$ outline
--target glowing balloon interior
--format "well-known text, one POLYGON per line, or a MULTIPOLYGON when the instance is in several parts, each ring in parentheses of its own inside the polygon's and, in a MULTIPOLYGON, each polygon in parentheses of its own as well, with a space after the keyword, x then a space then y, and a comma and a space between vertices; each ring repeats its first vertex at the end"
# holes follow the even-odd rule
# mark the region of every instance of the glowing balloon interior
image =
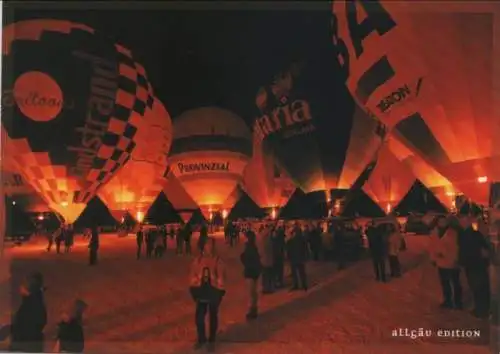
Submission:
POLYGON ((2 59, 5 66, 12 68, 12 74, 2 76, 2 128, 8 137, 3 143, 5 150, 14 161, 19 172, 49 204, 50 208, 60 213, 70 224, 80 215, 86 204, 95 194, 101 185, 105 183, 127 162, 136 144, 135 136, 146 109, 153 105, 153 96, 143 67, 136 63, 131 52, 127 49, 109 40, 87 26, 60 20, 28 20, 3 27, 2 59), (58 65, 53 65, 56 57, 58 65))
POLYGON ((399 161, 390 150, 386 143, 381 150, 378 157, 376 166, 367 181, 363 186, 363 189, 368 196, 379 205, 380 208, 388 214, 392 211, 407 194, 416 180, 410 168, 399 161))
POLYGON ((458 189, 477 202, 487 203, 490 182, 500 181, 500 82, 500 9, 497 2, 453 2, 444 8, 439 1, 387 1, 335 1, 333 5, 332 30, 337 57, 342 67, 347 86, 358 102, 370 112, 392 128, 394 136, 454 184, 458 189))
POLYGON ((453 186, 451 182, 440 174, 422 159, 413 153, 401 143, 392 137, 389 137, 388 142, 388 146, 393 155, 408 168, 412 171, 413 175, 432 191, 442 204, 450 210, 455 209, 455 197, 462 193, 453 186))
POLYGON ((256 203, 259 207, 270 210, 273 208, 279 208, 285 205, 294 192, 296 187, 292 180, 287 176, 285 172, 277 166, 274 158, 270 155, 264 153, 261 141, 255 133, 254 136, 253 155, 244 172, 244 179, 242 187, 245 191, 256 203))
POLYGON ((186 112, 174 120, 174 138, 169 159, 170 169, 179 181, 186 191, 201 209, 205 217, 208 218, 210 210, 218 211, 236 187, 242 180, 243 172, 251 156, 251 141, 250 133, 241 118, 228 111, 216 108, 202 108, 186 112))
POLYGON ((152 109, 148 109, 139 126, 135 139, 136 145, 129 161, 114 177, 99 190, 98 195, 119 220, 124 215, 118 211, 127 212, 138 221, 137 216, 146 214, 149 208, 163 189, 166 182, 167 158, 172 139, 172 123, 169 115, 161 102, 155 98, 152 109))

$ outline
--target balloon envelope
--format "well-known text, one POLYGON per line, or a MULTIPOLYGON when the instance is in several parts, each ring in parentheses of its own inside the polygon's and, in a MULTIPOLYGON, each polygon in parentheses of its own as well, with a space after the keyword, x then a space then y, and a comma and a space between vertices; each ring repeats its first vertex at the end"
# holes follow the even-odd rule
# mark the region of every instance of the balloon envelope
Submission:
POLYGON ((254 127, 255 134, 259 135, 263 141, 265 152, 274 156, 278 164, 304 192, 334 189, 350 189, 368 165, 374 161, 383 135, 383 130, 379 124, 351 102, 347 94, 341 92, 330 83, 334 80, 334 74, 326 73, 311 63, 308 65, 296 64, 292 65, 274 78, 271 83, 262 87, 257 94, 256 101, 258 112, 254 127), (340 104, 345 106, 346 102, 350 103, 349 110, 340 113, 339 108, 340 104))
POLYGON ((270 209, 273 208, 279 208, 285 205, 295 190, 296 186, 283 170, 279 168, 271 155, 264 153, 260 139, 254 134, 254 143, 252 160, 248 164, 245 170, 243 183, 242 187, 246 192, 260 208, 270 209))
POLYGON ((59 20, 31 20, 20 22, 4 27, 2 55, 3 63, 11 73, 2 77, 2 126, 8 137, 4 145, 23 176, 48 203, 51 208, 59 212, 69 224, 76 219, 101 185, 105 183, 126 163, 135 145, 135 133, 147 107, 153 105, 152 93, 143 67, 135 62, 129 50, 110 41, 85 25, 59 20))
POLYGON ((172 139, 172 125, 170 116, 161 102, 155 98, 152 109, 147 109, 144 118, 140 123, 135 139, 136 145, 127 164, 107 183, 99 190, 98 195, 110 210, 113 216, 120 220, 127 211, 135 220, 146 214, 149 208, 162 190, 166 181, 167 157, 172 139))
POLYGON ((460 191, 454 187, 452 183, 434 169, 421 158, 413 153, 400 142, 393 137, 391 135, 388 140, 388 146, 392 154, 403 164, 412 171, 413 175, 425 185, 438 199, 444 206, 450 210, 455 209, 455 197, 460 194, 460 191))
POLYGON ((403 2, 386 0, 365 2, 357 1, 335 1, 333 5, 332 34, 338 60, 342 65, 347 86, 359 103, 393 129, 393 134, 469 197, 483 204, 488 200, 489 182, 500 181, 500 59, 500 10, 497 2, 453 2, 444 7, 440 1, 403 2))
POLYGON ((170 167, 173 173, 187 192, 202 210, 206 218, 210 210, 216 211, 220 209, 238 184, 241 183, 244 169, 251 156, 251 140, 250 133, 243 120, 231 112, 216 107, 209 107, 187 111, 174 120, 174 138, 169 158, 170 167))
POLYGON ((393 210, 406 195, 414 183, 416 179, 410 168, 399 161, 389 148, 386 143, 379 153, 376 165, 369 178, 363 186, 364 191, 382 210, 388 214, 393 210))

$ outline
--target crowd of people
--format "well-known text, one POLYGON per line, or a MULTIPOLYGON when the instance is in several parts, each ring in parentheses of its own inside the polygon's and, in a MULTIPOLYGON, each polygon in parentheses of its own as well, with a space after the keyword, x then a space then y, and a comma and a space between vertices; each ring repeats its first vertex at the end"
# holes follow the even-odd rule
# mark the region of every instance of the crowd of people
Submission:
MULTIPOLYGON (((371 220, 362 231, 351 225, 344 225, 331 221, 291 221, 229 222, 224 229, 227 244, 232 248, 244 237, 245 243, 240 258, 243 276, 247 285, 249 305, 246 320, 255 320, 259 313, 259 280, 262 295, 271 294, 285 287, 285 264, 288 262, 292 283, 289 291, 308 291, 307 261, 337 260, 339 269, 345 269, 349 259, 346 239, 366 234, 376 280, 386 282, 389 276, 395 278, 402 276, 398 253, 406 249, 406 243, 399 224, 395 219, 371 220), (386 264, 391 271, 386 275, 386 264)), ((488 318, 491 314, 488 263, 499 256, 492 251, 484 226, 466 215, 450 216, 437 216, 429 240, 429 257, 436 267, 442 290, 443 300, 441 307, 445 309, 463 309, 460 273, 464 270, 474 303, 473 314, 480 318, 488 318)), ((195 350, 206 346, 209 351, 214 351, 218 325, 219 309, 226 292, 224 260, 217 251, 215 238, 209 235, 210 226, 205 223, 199 225, 199 237, 197 243, 197 255, 193 257, 189 278, 190 292, 195 304, 195 322, 197 333, 195 350), (207 335, 205 321, 208 315, 209 323, 207 335)), ((11 351, 36 352, 43 348, 43 330, 47 321, 44 299, 43 275, 34 272, 28 279, 21 289, 22 302, 11 323, 0 330, 0 337, 11 336, 11 351)), ((162 257, 166 250, 168 237, 175 241, 177 254, 191 255, 191 240, 194 227, 188 223, 179 225, 167 225, 156 227, 141 225, 136 230, 137 250, 137 260, 142 257, 143 244, 146 249, 146 258, 162 257)), ((82 317, 87 304, 78 298, 59 324, 57 351, 66 352, 81 352, 84 348, 82 317)), ((97 264, 97 251, 99 247, 99 231, 97 227, 89 229, 89 264, 97 264)), ((74 231, 70 225, 63 225, 56 236, 73 238, 74 231)), ((48 251, 53 247, 49 239, 48 251)))

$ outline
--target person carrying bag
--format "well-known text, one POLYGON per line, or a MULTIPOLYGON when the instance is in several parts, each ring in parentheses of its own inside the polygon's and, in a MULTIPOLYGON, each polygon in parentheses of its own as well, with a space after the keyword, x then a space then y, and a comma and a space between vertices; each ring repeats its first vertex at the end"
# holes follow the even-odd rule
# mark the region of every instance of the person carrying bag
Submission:
POLYGON ((194 347, 199 349, 208 343, 205 328, 205 318, 208 312, 209 318, 208 351, 215 351, 215 342, 218 326, 218 316, 220 304, 225 294, 224 285, 225 274, 222 259, 216 254, 215 243, 215 239, 209 238, 200 256, 194 259, 191 269, 190 286, 190 293, 196 304, 196 312, 195 319, 198 337, 194 347))

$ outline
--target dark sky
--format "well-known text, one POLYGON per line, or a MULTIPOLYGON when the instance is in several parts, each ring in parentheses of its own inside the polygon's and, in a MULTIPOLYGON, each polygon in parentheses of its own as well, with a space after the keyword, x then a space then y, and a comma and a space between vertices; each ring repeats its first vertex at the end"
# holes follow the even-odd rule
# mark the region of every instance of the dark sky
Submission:
MULTIPOLYGON (((165 104, 173 117, 190 108, 213 105, 231 109, 251 123, 253 119, 253 107, 255 94, 259 86, 269 81, 272 76, 296 58, 330 56, 329 27, 330 2, 317 3, 314 10, 287 10, 285 6, 274 6, 275 10, 189 10, 161 9, 158 1, 154 9, 141 10, 136 3, 135 9, 124 9, 116 3, 105 10, 96 9, 81 1, 79 10, 58 10, 42 4, 37 7, 24 8, 22 3, 13 6, 13 15, 8 11, 4 22, 33 18, 50 18, 67 19, 84 23, 102 31, 133 50, 136 57, 145 67, 156 94, 165 104)), ((333 58, 328 58, 329 63, 333 63, 333 58)))

